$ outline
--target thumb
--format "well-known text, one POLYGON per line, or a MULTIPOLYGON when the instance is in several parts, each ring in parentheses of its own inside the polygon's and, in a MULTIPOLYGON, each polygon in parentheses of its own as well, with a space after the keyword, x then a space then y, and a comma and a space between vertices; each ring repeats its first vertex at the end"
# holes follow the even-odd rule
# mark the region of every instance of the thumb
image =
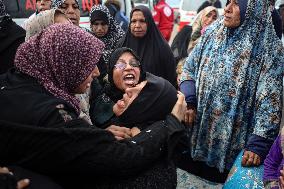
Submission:
POLYGON ((183 94, 183 92, 182 94, 179 90, 177 96, 178 98, 177 103, 179 104, 183 104, 184 100, 185 100, 185 96, 183 94))
POLYGON ((23 189, 29 185, 30 181, 29 179, 24 179, 17 182, 17 189, 23 189))

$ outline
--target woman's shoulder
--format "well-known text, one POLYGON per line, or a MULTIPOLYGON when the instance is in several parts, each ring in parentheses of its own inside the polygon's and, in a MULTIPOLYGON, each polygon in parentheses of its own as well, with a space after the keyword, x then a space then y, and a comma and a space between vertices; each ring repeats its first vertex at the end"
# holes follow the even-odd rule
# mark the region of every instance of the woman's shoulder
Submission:
POLYGON ((34 125, 44 126, 51 125, 66 121, 71 120, 78 117, 76 112, 72 106, 65 101, 61 99, 56 97, 48 92, 39 84, 31 77, 21 73, 11 73, 11 71, 1 76, 0 87, 1 88, 0 99, 2 110, 0 110, 1 113, 0 118, 3 120, 12 121, 34 125))

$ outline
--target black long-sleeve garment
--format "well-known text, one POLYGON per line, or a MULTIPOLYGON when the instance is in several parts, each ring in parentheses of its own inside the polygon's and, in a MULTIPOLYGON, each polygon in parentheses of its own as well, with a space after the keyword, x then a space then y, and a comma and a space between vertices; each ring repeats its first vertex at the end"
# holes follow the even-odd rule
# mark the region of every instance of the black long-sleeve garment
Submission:
POLYGON ((15 70, 11 70, 0 77, 0 163, 5 166, 14 165, 22 167, 27 169, 50 177, 65 188, 95 188, 96 184, 108 180, 133 177, 154 166, 168 152, 172 152, 177 142, 184 132, 184 126, 172 115, 167 116, 165 120, 156 122, 149 126, 149 129, 132 138, 127 140, 117 141, 111 132, 92 126, 82 119, 78 119, 75 111, 64 101, 55 97, 49 93, 32 78, 15 70))
POLYGON ((71 121, 57 126, 57 128, 46 128, 27 126, 0 121, 0 162, 6 165, 18 165, 40 173, 52 177, 60 175, 66 178, 70 175, 75 175, 79 181, 91 176, 96 178, 105 177, 114 177, 116 178, 133 176, 138 173, 149 168, 165 152, 165 148, 170 148, 166 144, 176 143, 171 140, 177 140, 179 135, 183 132, 183 128, 175 117, 169 115, 165 121, 157 122, 150 126, 152 133, 144 132, 129 140, 117 141, 110 132, 92 127, 87 127, 87 123, 80 119, 71 121))

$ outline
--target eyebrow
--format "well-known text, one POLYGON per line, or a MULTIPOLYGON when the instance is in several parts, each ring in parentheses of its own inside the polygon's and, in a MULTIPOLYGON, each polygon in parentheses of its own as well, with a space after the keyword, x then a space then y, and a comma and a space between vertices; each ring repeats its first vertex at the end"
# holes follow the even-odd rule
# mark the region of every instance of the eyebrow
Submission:
POLYGON ((141 18, 139 19, 131 19, 131 21, 146 21, 146 19, 141 18))
MULTIPOLYGON (((119 58, 118 61, 124 61, 122 62, 127 63, 126 60, 119 58)), ((134 61, 139 61, 134 57, 129 60, 129 61, 136 60, 134 61)))
POLYGON ((126 62, 124 59, 119 58, 118 61, 121 61, 126 62))

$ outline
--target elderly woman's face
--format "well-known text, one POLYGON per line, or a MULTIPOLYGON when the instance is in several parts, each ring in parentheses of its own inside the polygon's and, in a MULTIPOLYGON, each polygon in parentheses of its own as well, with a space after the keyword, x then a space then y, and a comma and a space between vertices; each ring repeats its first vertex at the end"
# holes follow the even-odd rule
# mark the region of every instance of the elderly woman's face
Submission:
POLYGON ((51 8, 51 2, 52 4, 51 0, 41 0, 40 3, 39 11, 42 12, 40 11, 50 10, 51 8))
POLYGON ((146 19, 142 11, 137 11, 133 12, 130 23, 130 29, 132 34, 136 37, 140 38, 145 36, 147 32, 147 26, 146 19))
POLYGON ((59 7, 66 15, 72 22, 75 25, 79 26, 80 16, 80 12, 79 7, 76 3, 75 0, 65 0, 63 4, 59 7))
POLYGON ((56 12, 54 16, 54 23, 71 23, 69 24, 73 23, 68 19, 66 15, 62 13, 56 12))
POLYGON ((129 52, 124 52, 119 58, 114 67, 113 72, 113 80, 116 87, 122 91, 125 91, 126 88, 132 87, 138 84, 140 76, 140 64, 138 60, 136 60, 134 56, 129 52))
POLYGON ((212 23, 217 19, 217 12, 214 10, 211 11, 206 15, 203 16, 202 21, 203 26, 201 27, 205 27, 208 26, 212 23))
POLYGON ((240 9, 237 0, 230 0, 226 7, 225 6, 224 13, 224 25, 229 28, 235 28, 239 26, 240 26, 240 9))
POLYGON ((103 21, 101 20, 97 20, 92 23, 91 24, 91 28, 94 33, 96 37, 100 38, 104 36, 108 33, 109 25, 103 21))

